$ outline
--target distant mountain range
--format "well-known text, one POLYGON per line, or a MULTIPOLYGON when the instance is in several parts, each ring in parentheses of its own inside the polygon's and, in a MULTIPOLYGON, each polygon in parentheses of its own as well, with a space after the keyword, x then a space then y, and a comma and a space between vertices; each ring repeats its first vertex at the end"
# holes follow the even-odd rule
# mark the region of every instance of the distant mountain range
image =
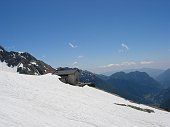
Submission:
POLYGON ((138 71, 134 72, 126 73, 122 72, 118 72, 110 76, 109 80, 107 81, 108 85, 113 87, 113 92, 120 95, 120 96, 124 96, 123 97, 131 100, 136 101, 140 103, 150 103, 151 99, 152 99, 152 95, 156 94, 156 93, 160 92, 161 88, 160 84, 152 78, 146 73, 144 72, 139 72, 138 71))
MULTIPOLYGON (((166 70, 151 68, 139 68, 137 69, 131 69, 123 70, 123 72, 127 72, 126 73, 138 71, 141 72, 145 72, 151 77, 155 79, 156 78, 162 73, 166 70)), ((111 72, 106 72, 103 74, 109 76, 117 72, 113 71, 109 71, 111 72)))
MULTIPOLYGON (((87 71, 81 71, 81 81, 84 82, 94 82, 97 88, 105 91, 111 93, 116 94, 127 99, 140 103, 147 104, 153 106, 158 106, 167 110, 170 111, 170 103, 169 105, 170 99, 170 88, 168 89, 164 89, 163 85, 158 81, 148 75, 147 73, 138 71, 126 73, 124 72, 117 72, 109 76, 95 74, 91 72, 87 71)), ((166 74, 168 74, 166 70, 166 74)))
POLYGON ((0 61, 3 62, 7 63, 7 66, 12 67, 17 67, 17 72, 21 73, 22 74, 39 75, 45 74, 46 73, 52 72, 56 69, 53 68, 49 65, 40 60, 38 60, 30 54, 25 52, 21 53, 22 52, 15 52, 11 51, 9 52, 5 50, 1 45, 0 47, 0 61))
POLYGON ((105 91, 112 93, 117 94, 127 99, 129 99, 135 101, 139 103, 143 103, 147 104, 152 103, 151 101, 154 95, 162 90, 161 85, 147 74, 148 73, 142 72, 137 72, 139 71, 127 73, 123 72, 117 72, 110 76, 99 75, 91 73, 92 72, 85 71, 83 75, 84 76, 81 80, 81 81, 85 81, 86 80, 90 82, 94 82, 96 85, 96 87, 105 91), (84 75, 90 75, 88 74, 92 75, 93 79, 87 76, 87 77, 84 75))
POLYGON ((160 82, 163 87, 166 88, 170 87, 170 69, 169 69, 165 71, 156 78, 156 80, 160 82))

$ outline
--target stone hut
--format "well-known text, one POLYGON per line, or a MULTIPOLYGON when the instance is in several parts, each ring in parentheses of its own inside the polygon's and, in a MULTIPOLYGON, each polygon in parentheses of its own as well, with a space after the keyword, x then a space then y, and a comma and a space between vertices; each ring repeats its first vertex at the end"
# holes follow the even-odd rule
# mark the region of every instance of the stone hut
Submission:
POLYGON ((65 83, 67 83, 73 85, 78 85, 80 77, 80 71, 77 69, 69 69, 65 68, 67 69, 63 68, 60 68, 58 69, 53 73, 61 77, 60 80, 61 81, 65 83))

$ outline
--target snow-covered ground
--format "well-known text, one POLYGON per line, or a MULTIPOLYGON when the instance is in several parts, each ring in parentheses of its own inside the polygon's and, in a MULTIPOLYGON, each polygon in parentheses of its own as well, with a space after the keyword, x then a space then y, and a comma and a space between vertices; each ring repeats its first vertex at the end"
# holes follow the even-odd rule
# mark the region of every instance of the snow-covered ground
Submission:
POLYGON ((87 86, 83 87, 76 87, 65 84, 59 81, 58 76, 49 74, 41 76, 26 75, 22 75, 17 73, 13 73, 0 70, 0 127, 170 127, 170 113, 152 108, 147 106, 135 104, 116 96, 107 93, 87 86), (149 113, 141 111, 128 107, 116 105, 114 103, 128 104, 139 107, 152 109, 156 113, 149 113))
POLYGON ((0 70, 10 72, 17 73, 17 66, 13 67, 8 67, 6 62, 1 62, 0 60, 0 70))

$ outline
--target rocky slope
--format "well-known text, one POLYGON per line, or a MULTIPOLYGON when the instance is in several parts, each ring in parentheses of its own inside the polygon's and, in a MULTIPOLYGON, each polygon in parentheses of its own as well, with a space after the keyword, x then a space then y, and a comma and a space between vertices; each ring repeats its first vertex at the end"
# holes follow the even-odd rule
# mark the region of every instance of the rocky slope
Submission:
POLYGON ((38 60, 30 54, 25 52, 17 52, 11 51, 9 52, 5 50, 1 45, 0 47, 0 61, 5 63, 8 65, 6 66, 13 67, 17 67, 17 72, 21 73, 22 74, 39 75, 45 74, 50 72, 54 72, 55 69, 53 68, 49 65, 40 60, 38 60))

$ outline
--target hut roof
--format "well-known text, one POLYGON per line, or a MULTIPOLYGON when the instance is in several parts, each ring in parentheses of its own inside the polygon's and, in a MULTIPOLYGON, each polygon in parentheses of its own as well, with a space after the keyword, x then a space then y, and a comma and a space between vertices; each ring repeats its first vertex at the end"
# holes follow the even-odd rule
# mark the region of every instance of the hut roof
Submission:
POLYGON ((66 75, 73 74, 77 71, 79 71, 77 69, 74 69, 70 70, 55 70, 57 71, 53 74, 60 75, 66 75))

